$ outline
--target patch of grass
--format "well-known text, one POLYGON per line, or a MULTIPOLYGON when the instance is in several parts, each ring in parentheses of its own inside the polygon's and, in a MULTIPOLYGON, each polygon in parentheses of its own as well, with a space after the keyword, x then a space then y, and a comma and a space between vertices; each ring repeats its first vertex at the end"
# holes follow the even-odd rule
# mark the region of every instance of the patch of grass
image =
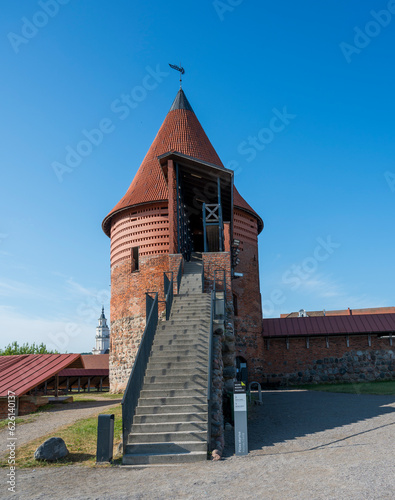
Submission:
POLYGON ((303 389, 319 391, 342 393, 357 394, 386 395, 395 395, 395 381, 372 381, 374 382, 349 383, 327 384, 318 384, 298 386, 297 389, 303 389))
POLYGON ((109 400, 117 399, 121 399, 123 398, 123 394, 114 394, 106 392, 92 392, 90 393, 74 393, 70 394, 73 398, 73 402, 80 401, 85 401, 89 400, 92 401, 96 401, 99 399, 111 399, 109 400))
MULTIPOLYGON (((0 423, 0 430, 7 427, 9 422, 8 417, 7 419, 1 420, 0 423)), ((20 418, 17 417, 13 422, 14 423, 17 425, 21 424, 26 423, 26 419, 20 418)), ((29 421, 31 421, 30 419, 29 421)))
MULTIPOLYGON (((16 458, 16 464, 18 468, 56 467, 56 466, 77 464, 88 466, 94 466, 96 458, 97 432, 98 418, 97 416, 79 420, 73 424, 62 427, 54 432, 36 439, 17 449, 16 458), (68 456, 54 462, 37 461, 34 457, 34 453, 38 446, 47 439, 54 436, 62 438, 65 442, 69 452, 68 456)), ((116 449, 121 441, 122 425, 122 408, 120 404, 108 410, 100 413, 113 413, 115 418, 114 425, 114 448, 113 453, 114 459, 120 459, 116 449)), ((8 467, 7 458, 0 462, 0 467, 8 467)))

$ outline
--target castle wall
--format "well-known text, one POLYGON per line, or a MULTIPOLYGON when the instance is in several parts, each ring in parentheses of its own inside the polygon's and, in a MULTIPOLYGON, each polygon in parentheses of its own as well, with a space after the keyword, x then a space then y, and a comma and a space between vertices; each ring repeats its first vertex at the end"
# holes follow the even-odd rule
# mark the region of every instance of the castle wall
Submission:
POLYGON ((395 349, 390 344, 390 339, 371 335, 369 344, 369 335, 363 335, 349 336, 349 343, 347 347, 347 336, 328 337, 328 345, 325 337, 310 337, 308 341, 304 337, 288 338, 288 348, 286 338, 265 339, 262 354, 263 359, 257 374, 257 380, 264 384, 281 386, 327 382, 363 382, 377 380, 395 380, 395 349))
POLYGON ((167 202, 163 203, 158 203, 144 205, 126 210, 114 216, 112 221, 111 230, 111 266, 112 266, 130 257, 130 252, 132 247, 139 246, 139 256, 155 255, 169 253, 169 223, 167 202))
MULTIPOLYGON (((164 300, 163 287, 163 272, 173 270, 181 260, 181 256, 169 256, 169 230, 168 207, 167 202, 158 202, 128 209, 113 216, 111 227, 111 326, 109 367, 110 371, 110 387, 112 392, 117 392, 124 389, 130 374, 145 326, 146 318, 146 309, 145 292, 159 292, 159 300, 164 300), (138 256, 138 270, 135 270, 131 251, 132 247, 139 247, 138 256)), ((159 302, 159 314, 164 312, 164 304, 159 302)))
POLYGON ((232 285, 236 308, 234 320, 236 343, 236 356, 241 356, 247 360, 249 379, 254 381, 257 377, 262 360, 262 314, 259 275, 258 252, 258 231, 256 218, 236 208, 234 208, 234 217, 233 238, 240 240, 239 255, 240 262, 234 270, 238 273, 243 273, 243 277, 237 278, 232 281, 232 285))

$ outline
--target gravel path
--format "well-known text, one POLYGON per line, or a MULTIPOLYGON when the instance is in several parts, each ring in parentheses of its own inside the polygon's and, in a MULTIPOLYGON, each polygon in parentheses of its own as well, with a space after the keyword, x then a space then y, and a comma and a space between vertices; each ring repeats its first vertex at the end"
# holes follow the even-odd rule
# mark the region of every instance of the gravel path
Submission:
MULTIPOLYGON (((348 395, 301 391, 269 391, 264 393, 264 407, 255 406, 249 420, 250 454, 245 457, 232 456, 232 432, 228 432, 228 444, 224 460, 217 462, 205 462, 182 466, 146 468, 97 467, 93 468, 73 467, 45 468, 34 470, 22 470, 17 472, 17 494, 11 498, 26 499, 173 499, 233 498, 286 500, 295 499, 333 500, 348 499, 395 499, 394 451, 395 411, 395 396, 348 395)), ((10 498, 4 486, 0 498, 10 498)))
MULTIPOLYGON (((122 399, 116 400, 111 400, 102 398, 103 400, 88 402, 79 402, 64 404, 54 405, 54 409, 40 413, 25 416, 30 422, 17 425, 16 429, 17 445, 18 447, 28 442, 45 435, 65 425, 70 424, 80 419, 86 418, 100 413, 120 403, 122 399)), ((8 433, 8 429, 6 428, 0 431, 0 441, 1 445, 0 458, 3 458, 6 454, 5 448, 7 441, 8 433)))

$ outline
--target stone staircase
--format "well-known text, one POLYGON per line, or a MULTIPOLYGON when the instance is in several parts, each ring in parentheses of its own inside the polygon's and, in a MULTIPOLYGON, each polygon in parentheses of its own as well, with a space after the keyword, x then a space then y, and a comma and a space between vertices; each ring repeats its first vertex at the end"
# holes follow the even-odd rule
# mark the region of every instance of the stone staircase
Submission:
POLYGON ((122 464, 133 465, 162 464, 192 462, 207 459, 208 408, 207 401, 208 360, 211 304, 210 295, 202 293, 202 263, 197 260, 184 264, 184 274, 182 278, 179 295, 174 297, 170 320, 159 322, 156 333, 131 431, 122 464))

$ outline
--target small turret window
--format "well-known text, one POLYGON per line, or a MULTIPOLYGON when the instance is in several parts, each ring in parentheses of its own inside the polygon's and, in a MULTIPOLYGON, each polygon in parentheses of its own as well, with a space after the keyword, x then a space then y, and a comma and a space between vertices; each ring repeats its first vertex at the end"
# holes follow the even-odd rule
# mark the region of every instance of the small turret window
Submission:
POLYGON ((131 250, 131 272, 134 272, 139 270, 139 247, 132 247, 131 250))
POLYGON ((238 316, 238 306, 237 295, 235 294, 233 294, 233 301, 234 315, 237 316, 238 316))

